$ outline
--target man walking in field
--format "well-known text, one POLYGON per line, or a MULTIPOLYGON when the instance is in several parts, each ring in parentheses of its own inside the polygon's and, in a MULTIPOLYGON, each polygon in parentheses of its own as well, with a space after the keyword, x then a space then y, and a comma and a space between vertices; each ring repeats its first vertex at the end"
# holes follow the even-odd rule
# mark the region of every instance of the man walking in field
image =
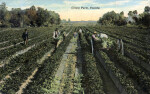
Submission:
POLYGON ((55 50, 56 50, 59 39, 60 32, 59 31, 57 27, 53 33, 53 36, 54 40, 55 50))
POLYGON ((77 32, 76 33, 75 31, 73 35, 75 39, 77 36, 77 32))
POLYGON ((23 41, 24 39, 24 44, 27 45, 28 41, 28 33, 26 28, 22 35, 23 41))
POLYGON ((79 37, 79 41, 81 39, 82 29, 79 29, 79 35, 78 33, 79 37))

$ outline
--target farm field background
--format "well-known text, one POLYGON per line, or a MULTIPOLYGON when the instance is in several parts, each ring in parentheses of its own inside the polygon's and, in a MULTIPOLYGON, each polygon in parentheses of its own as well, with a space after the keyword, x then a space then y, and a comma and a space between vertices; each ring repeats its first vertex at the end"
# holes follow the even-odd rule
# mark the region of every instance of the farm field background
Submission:
POLYGON ((150 0, 42 0, 1 0, 0 3, 0 94, 150 94, 150 0))
POLYGON ((3 94, 44 94, 44 93, 48 94, 63 93, 68 94, 72 93, 77 94, 82 94, 83 92, 86 94, 111 94, 130 94, 150 94, 150 79, 149 75, 150 71, 150 41, 149 37, 150 33, 148 29, 140 29, 136 27, 120 27, 116 26, 112 27, 100 26, 102 27, 94 26, 64 26, 60 28, 60 31, 65 31, 68 35, 65 40, 61 41, 56 51, 54 53, 54 46, 52 36, 53 32, 56 27, 48 27, 30 28, 28 29, 29 35, 29 44, 24 47, 22 40, 20 37, 24 28, 7 30, 0 32, 1 38, 0 47, 1 51, 0 58, 0 92, 3 94), (95 31, 104 33, 108 35, 110 39, 115 40, 119 38, 123 39, 125 50, 124 48, 125 54, 123 55, 112 49, 108 50, 102 50, 97 46, 95 55, 92 55, 91 50, 90 35, 95 31), (73 37, 73 33, 79 31, 79 29, 82 29, 81 39, 73 37))

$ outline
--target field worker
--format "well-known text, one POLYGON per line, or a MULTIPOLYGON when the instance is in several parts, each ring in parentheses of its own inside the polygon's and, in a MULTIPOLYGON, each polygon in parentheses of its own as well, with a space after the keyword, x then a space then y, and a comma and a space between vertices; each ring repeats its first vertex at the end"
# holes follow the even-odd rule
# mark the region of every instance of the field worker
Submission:
POLYGON ((95 31, 92 36, 91 43, 92 50, 92 54, 94 54, 95 44, 96 46, 96 41, 100 40, 99 39, 97 36, 97 32, 95 31))
POLYGON ((118 52, 120 48, 120 39, 118 39, 117 42, 118 48, 118 52))
POLYGON ((97 32, 95 31, 92 36, 92 40, 95 41, 99 40, 99 38, 97 36, 97 32))
POLYGON ((123 56, 124 54, 124 45, 122 39, 121 40, 121 52, 123 56))
POLYGON ((73 34, 75 39, 77 36, 77 32, 73 32, 75 33, 73 34))
POLYGON ((118 45, 118 52, 120 52, 123 56, 124 54, 124 47, 122 39, 118 39, 117 43, 118 45))
POLYGON ((81 39, 82 29, 79 29, 79 41, 81 39))
POLYGON ((57 27, 53 33, 53 36, 54 40, 55 50, 56 50, 59 39, 60 32, 59 31, 57 27))
POLYGON ((22 35, 23 41, 24 39, 24 44, 27 45, 28 41, 28 33, 26 28, 22 35))

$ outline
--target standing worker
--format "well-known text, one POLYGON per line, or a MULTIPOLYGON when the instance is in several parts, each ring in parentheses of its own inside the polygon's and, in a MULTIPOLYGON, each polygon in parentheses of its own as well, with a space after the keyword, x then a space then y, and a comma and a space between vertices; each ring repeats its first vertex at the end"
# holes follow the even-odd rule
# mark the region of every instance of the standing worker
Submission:
POLYGON ((28 33, 26 28, 22 35, 23 41, 24 39, 24 44, 27 45, 28 41, 28 33))
POLYGON ((124 45, 122 39, 121 40, 121 52, 123 56, 124 54, 124 45))
POLYGON ((81 39, 82 29, 79 29, 79 41, 81 39))
POLYGON ((120 52, 123 56, 124 54, 124 47, 122 39, 118 39, 117 43, 118 45, 118 52, 120 52))
POLYGON ((96 30, 92 36, 91 42, 92 50, 92 54, 94 54, 94 50, 96 43, 95 45, 95 41, 96 41, 100 40, 96 37, 97 35, 97 33, 96 30))
POLYGON ((75 33, 73 34, 75 39, 77 36, 77 32, 73 32, 75 33))
POLYGON ((53 36, 54 40, 55 50, 56 50, 59 39, 60 32, 59 31, 57 27, 53 33, 53 36))

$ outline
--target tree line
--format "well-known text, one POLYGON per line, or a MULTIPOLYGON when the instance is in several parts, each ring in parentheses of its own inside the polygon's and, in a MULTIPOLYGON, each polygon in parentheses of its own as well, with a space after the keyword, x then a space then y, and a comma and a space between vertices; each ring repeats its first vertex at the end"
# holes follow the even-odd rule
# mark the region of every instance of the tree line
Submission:
POLYGON ((138 14, 137 10, 131 11, 128 12, 128 17, 126 17, 125 18, 124 13, 123 11, 119 13, 117 13, 113 11, 105 13, 98 21, 99 24, 104 25, 116 25, 120 26, 130 24, 139 25, 143 25, 147 27, 150 27, 150 7, 148 6, 147 5, 144 9, 144 12, 140 14, 138 14))
POLYGON ((5 3, 2 3, 0 6, 0 27, 21 27, 28 26, 32 27, 49 26, 55 24, 59 25, 61 20, 59 14, 54 12, 55 11, 49 11, 46 9, 39 7, 36 8, 35 6, 30 6, 32 7, 23 10, 20 8, 12 8, 9 12, 9 9, 8 11, 5 3))

